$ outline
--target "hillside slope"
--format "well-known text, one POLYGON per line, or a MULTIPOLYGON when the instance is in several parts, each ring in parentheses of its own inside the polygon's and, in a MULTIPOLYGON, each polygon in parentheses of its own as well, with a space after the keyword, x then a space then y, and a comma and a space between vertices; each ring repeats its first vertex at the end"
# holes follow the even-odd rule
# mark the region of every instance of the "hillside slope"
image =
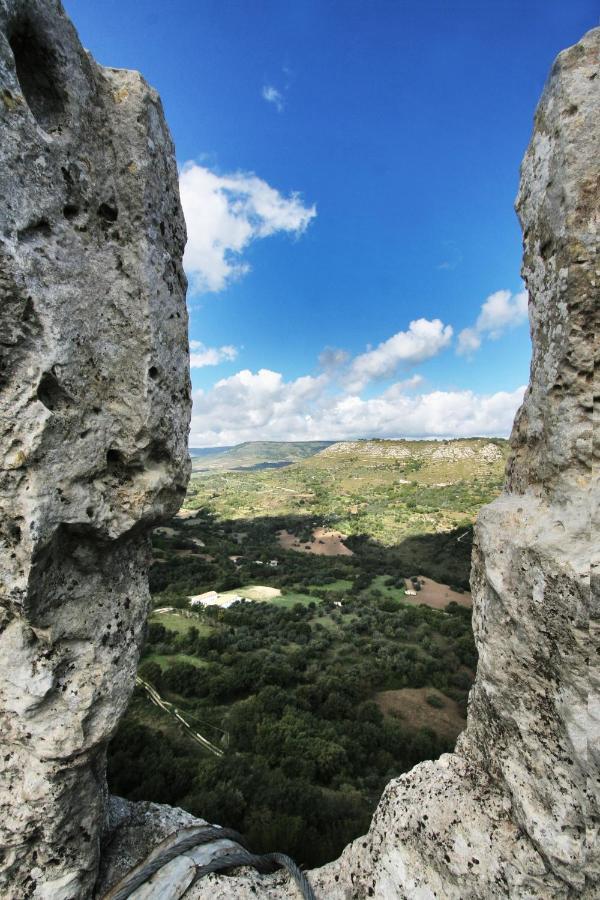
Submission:
POLYGON ((193 472, 232 471, 282 467, 309 457, 330 446, 332 441, 286 442, 264 441, 252 441, 225 448, 212 448, 205 450, 191 450, 193 472))
POLYGON ((221 519, 236 519, 296 515, 311 516, 348 534, 367 534, 388 546, 408 535, 447 531, 471 524, 482 505, 492 500, 500 492, 508 448, 507 440, 470 439, 452 441, 361 441, 336 443, 313 455, 287 467, 269 471, 213 471, 210 478, 193 476, 186 503, 187 508, 206 507, 221 519))

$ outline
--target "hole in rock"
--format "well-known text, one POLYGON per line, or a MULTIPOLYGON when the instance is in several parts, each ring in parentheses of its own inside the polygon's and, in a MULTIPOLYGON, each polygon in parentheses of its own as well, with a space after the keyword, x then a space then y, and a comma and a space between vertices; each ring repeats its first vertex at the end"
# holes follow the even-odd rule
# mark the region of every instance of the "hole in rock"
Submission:
POLYGON ((143 466, 139 460, 128 460, 121 451, 114 448, 108 448, 106 455, 106 470, 108 475, 119 483, 124 484, 133 479, 143 470, 143 466))
POLYGON ((55 411, 69 405, 71 398, 61 385, 56 377, 52 372, 48 371, 43 374, 40 380, 37 391, 37 397, 49 411, 55 411))
POLYGON ((158 371, 157 367, 153 366, 151 366, 148 371, 148 374, 151 379, 156 379, 158 375, 158 371))
POLYGON ((106 458, 107 465, 109 468, 123 463, 123 459, 122 454, 117 450, 112 448, 107 451, 106 458))
POLYGON ((111 204, 103 202, 98 208, 98 215, 104 220, 108 222, 115 222, 118 217, 118 211, 117 207, 111 204))
POLYGON ((74 217, 79 213, 79 208, 77 205, 68 203, 63 208, 63 213, 65 218, 69 219, 74 217))
POLYGON ((166 444, 160 440, 154 440, 151 444, 148 450, 147 458, 150 463, 164 463, 169 461, 170 457, 166 444))
POLYGON ((43 218, 29 224, 18 232, 18 237, 20 241, 25 242, 32 241, 39 237, 49 237, 51 233, 50 223, 45 219, 43 218))
POLYGON ((29 107, 38 124, 47 131, 54 131, 64 122, 66 109, 66 94, 61 81, 59 68, 55 52, 38 32, 31 22, 26 20, 18 23, 14 29, 9 41, 14 57, 17 76, 21 90, 29 107))

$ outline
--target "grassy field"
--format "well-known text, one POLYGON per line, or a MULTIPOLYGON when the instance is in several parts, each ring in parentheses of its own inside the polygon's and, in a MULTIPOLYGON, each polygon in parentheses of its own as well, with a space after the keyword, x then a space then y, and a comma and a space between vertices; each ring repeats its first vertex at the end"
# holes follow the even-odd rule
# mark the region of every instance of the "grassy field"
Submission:
POLYGON ((174 612, 170 613, 158 613, 154 612, 151 616, 149 621, 161 624, 166 628, 179 634, 186 634, 192 626, 197 628, 200 633, 204 635, 209 634, 212 630, 210 626, 206 624, 196 617, 188 617, 174 612))
POLYGON ((291 608, 297 604, 308 605, 311 603, 315 603, 315 598, 312 596, 295 592, 287 592, 283 595, 272 599, 270 602, 276 606, 284 608, 291 608))
POLYGON ((315 589, 322 593, 326 596, 328 592, 333 591, 339 592, 348 591, 352 588, 353 582, 347 579, 337 579, 331 583, 327 584, 314 585, 315 589))
POLYGON ((391 576, 383 574, 374 577, 368 589, 364 591, 364 595, 369 598, 379 595, 386 599, 393 600, 399 602, 404 602, 411 600, 405 596, 405 588, 401 588, 394 586, 390 586, 388 582, 391 576))
POLYGON ((162 654, 151 653, 145 656, 146 661, 157 663, 162 668, 169 667, 181 663, 186 663, 201 668, 207 665, 206 661, 196 656, 180 653, 166 655, 162 654))

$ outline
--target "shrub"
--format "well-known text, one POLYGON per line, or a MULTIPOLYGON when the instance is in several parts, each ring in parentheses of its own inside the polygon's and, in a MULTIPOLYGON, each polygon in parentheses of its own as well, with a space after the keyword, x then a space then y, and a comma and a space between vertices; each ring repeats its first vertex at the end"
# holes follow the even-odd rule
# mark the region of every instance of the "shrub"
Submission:
POLYGON ((426 697, 426 701, 431 707, 441 709, 439 708, 444 708, 445 704, 441 697, 436 694, 428 694, 426 697))

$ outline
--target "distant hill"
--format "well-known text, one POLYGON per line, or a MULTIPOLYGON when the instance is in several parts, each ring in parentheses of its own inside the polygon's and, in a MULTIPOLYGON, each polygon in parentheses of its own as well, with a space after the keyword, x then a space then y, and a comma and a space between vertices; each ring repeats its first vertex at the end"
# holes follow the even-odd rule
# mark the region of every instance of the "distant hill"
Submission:
MULTIPOLYGON (((190 508, 207 507, 223 520, 280 517, 305 517, 349 535, 368 535, 387 546, 397 544, 411 535, 446 533, 470 526, 482 505, 491 501, 500 492, 509 448, 508 440, 494 438, 471 438, 452 440, 369 440, 280 444, 269 442, 248 443, 224 453, 212 468, 195 469, 190 486, 186 505, 190 508)), ((207 460, 195 460, 196 465, 207 466, 207 460)))
POLYGON ((189 453, 192 458, 198 457, 211 456, 216 454, 220 454, 228 450, 233 449, 233 445, 229 446, 225 446, 201 448, 188 447, 189 453))
POLYGON ((327 457, 333 456, 351 459, 365 457, 376 459, 401 460, 408 466, 415 465, 420 468, 424 465, 434 465, 443 461, 456 462, 461 460, 475 462, 492 462, 505 460, 509 443, 503 438, 471 438, 444 440, 429 440, 425 439, 415 440, 362 439, 354 441, 342 441, 334 443, 322 451, 322 456, 327 457))
POLYGON ((256 471, 261 469, 280 468, 305 459, 331 446, 334 442, 328 441, 286 442, 264 441, 251 441, 231 447, 190 449, 193 472, 197 474, 219 471, 256 471))

